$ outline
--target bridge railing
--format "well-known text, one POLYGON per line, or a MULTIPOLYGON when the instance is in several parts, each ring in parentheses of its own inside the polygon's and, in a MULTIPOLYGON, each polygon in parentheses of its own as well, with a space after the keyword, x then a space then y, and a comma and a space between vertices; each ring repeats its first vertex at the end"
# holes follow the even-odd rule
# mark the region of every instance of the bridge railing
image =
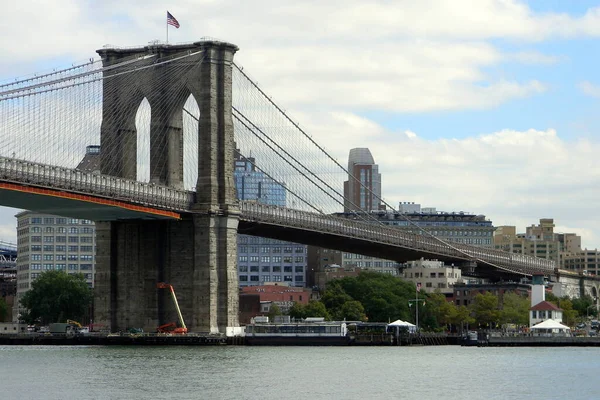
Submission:
POLYGON ((44 188, 63 189, 78 192, 85 195, 93 194, 111 199, 124 201, 163 209, 180 210, 188 210, 193 200, 194 193, 158 185, 122 178, 92 173, 79 170, 54 166, 10 158, 0 157, 0 179, 19 184, 28 184, 44 188))
POLYGON ((554 261, 492 249, 456 243, 449 244, 435 238, 403 231, 396 227, 381 225, 360 221, 274 206, 261 204, 254 202, 243 201, 241 204, 242 218, 255 221, 290 227, 294 227, 317 232, 337 234, 353 238, 360 238, 405 248, 419 250, 436 255, 487 263, 508 271, 528 275, 541 272, 546 273, 552 273, 556 265, 554 261))

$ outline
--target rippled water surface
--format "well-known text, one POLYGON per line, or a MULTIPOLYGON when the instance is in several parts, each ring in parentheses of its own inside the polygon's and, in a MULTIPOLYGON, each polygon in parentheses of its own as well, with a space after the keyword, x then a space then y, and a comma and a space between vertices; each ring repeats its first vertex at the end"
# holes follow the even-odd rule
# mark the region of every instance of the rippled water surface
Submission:
POLYGON ((46 346, 0 346, 0 399, 295 399, 576 399, 600 399, 600 348, 485 348, 452 346, 412 347, 119 347, 46 346))

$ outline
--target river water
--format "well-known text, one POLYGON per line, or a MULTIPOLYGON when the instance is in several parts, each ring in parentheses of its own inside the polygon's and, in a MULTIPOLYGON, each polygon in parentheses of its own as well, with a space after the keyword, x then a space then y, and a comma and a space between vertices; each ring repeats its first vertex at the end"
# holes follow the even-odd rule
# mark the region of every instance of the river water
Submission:
POLYGON ((562 399, 600 399, 600 348, 488 348, 449 346, 377 347, 264 347, 234 346, 207 347, 31 346, 0 346, 0 399, 319 399, 562 399))

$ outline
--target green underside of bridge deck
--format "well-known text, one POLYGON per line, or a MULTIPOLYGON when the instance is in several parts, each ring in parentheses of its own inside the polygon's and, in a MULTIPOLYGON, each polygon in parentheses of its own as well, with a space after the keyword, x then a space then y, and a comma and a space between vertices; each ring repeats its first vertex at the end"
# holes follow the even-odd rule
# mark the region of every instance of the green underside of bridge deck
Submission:
POLYGON ((124 208, 117 206, 54 196, 16 191, 0 188, 0 205, 10 207, 61 216, 80 219, 86 219, 94 221, 105 221, 139 219, 174 219, 173 217, 136 210, 124 208))

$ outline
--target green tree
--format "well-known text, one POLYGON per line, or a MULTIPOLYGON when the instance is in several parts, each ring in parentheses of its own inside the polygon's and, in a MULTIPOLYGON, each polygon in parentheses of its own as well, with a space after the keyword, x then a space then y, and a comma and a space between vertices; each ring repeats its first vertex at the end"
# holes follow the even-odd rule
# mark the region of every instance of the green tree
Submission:
POLYGON ((273 321, 275 318, 275 316, 283 315, 282 314, 280 307, 274 302, 272 302, 268 313, 269 321, 273 321))
POLYGON ((0 322, 4 322, 6 318, 8 311, 8 307, 6 301, 3 299, 5 298, 0 297, 0 322))
POLYGON ((299 303, 296 303, 290 308, 289 313, 290 317, 298 319, 304 319, 308 317, 323 317, 327 320, 331 319, 330 315, 323 303, 319 301, 311 300, 308 304, 304 305, 299 303))
MULTIPOLYGON (((363 271, 356 277, 347 277, 329 282, 323 295, 322 300, 334 317, 339 316, 343 304, 348 301, 357 301, 361 303, 369 322, 386 322, 397 319, 414 320, 414 312, 410 312, 407 300, 415 298, 415 285, 394 276, 370 271, 363 271)), ((422 294, 420 298, 426 298, 422 294)))
POLYGON ((503 297, 503 304, 502 309, 500 312, 500 321, 502 324, 506 324, 510 323, 518 325, 527 325, 529 322, 529 315, 530 301, 528 297, 522 296, 513 292, 505 293, 503 297))
POLYGON ((577 315, 578 315, 577 311, 573 309, 573 305, 571 300, 566 297, 560 299, 559 306, 563 311, 563 316, 562 321, 565 325, 570 326, 574 326, 576 323, 577 315))
POLYGON ((34 323, 39 322, 43 324, 55 322, 63 322, 67 319, 80 320, 88 310, 92 300, 92 293, 85 280, 82 274, 68 274, 62 271, 45 271, 32 284, 30 290, 25 293, 21 300, 21 304, 26 310, 22 318, 26 323, 34 323))
POLYGON ((471 311, 465 305, 459 306, 453 305, 449 319, 449 323, 457 327, 460 332, 462 332, 464 328, 468 328, 469 325, 475 323, 475 319, 471 315, 471 311))
POLYGON ((366 321, 367 317, 365 313, 364 308, 360 302, 352 300, 344 303, 340 310, 340 314, 333 318, 337 320, 358 321, 366 321))
POLYGON ((481 327, 495 328, 499 321, 500 313, 498 306, 498 297, 488 291, 484 294, 479 293, 475 296, 474 301, 471 305, 471 310, 476 321, 481 327))

